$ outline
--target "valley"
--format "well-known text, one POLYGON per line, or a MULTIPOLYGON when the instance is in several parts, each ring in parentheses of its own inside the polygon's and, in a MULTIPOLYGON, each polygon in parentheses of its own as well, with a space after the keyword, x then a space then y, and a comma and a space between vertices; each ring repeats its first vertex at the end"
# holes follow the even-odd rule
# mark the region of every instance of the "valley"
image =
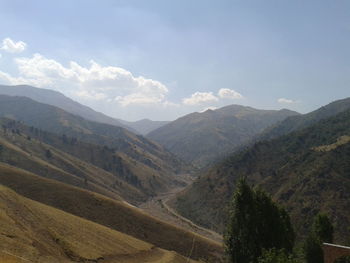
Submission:
POLYGON ((350 7, 350 1, 283 1, 269 0, 231 1, 94 0, 0 0, 0 263, 350 263, 350 7))
POLYGON ((152 198, 146 202, 137 206, 150 215, 154 216, 162 220, 170 223, 187 230, 194 232, 198 234, 206 237, 217 242, 222 243, 223 237, 217 233, 209 229, 207 229, 194 223, 189 219, 184 217, 167 204, 168 202, 175 198, 178 193, 179 193, 191 185, 195 179, 190 175, 179 175, 185 180, 186 184, 185 186, 174 188, 171 192, 162 193, 152 198))
MULTIPOLYGON (((104 116, 100 122, 95 113, 66 98, 62 99, 83 116, 75 115, 61 108, 34 100, 40 98, 40 89, 29 88, 37 94, 29 97, 0 95, 0 214, 2 222, 0 226, 0 259, 17 262, 60 262, 66 260, 70 262, 153 262, 177 263, 188 262, 225 262, 224 236, 229 214, 228 207, 237 182, 241 178, 246 178, 247 182, 267 191, 272 198, 288 209, 298 242, 302 241, 309 230, 312 217, 320 211, 328 213, 335 224, 335 239, 340 242, 347 242, 350 215, 343 211, 350 211, 349 194, 349 129, 350 99, 335 101, 307 114, 286 110, 260 110, 245 106, 233 105, 214 110, 190 114, 171 122, 153 122, 143 120, 130 126, 149 132, 146 136, 135 133, 130 129, 107 123, 104 116), (82 118, 87 114, 92 114, 97 121, 82 118)), ((46 97, 52 93, 44 91, 46 97)))

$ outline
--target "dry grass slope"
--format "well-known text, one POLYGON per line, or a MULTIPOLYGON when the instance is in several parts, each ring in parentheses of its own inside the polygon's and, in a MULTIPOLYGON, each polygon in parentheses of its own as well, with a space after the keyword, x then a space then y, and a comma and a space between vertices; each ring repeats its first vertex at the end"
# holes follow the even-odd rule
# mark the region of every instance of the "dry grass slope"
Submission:
MULTIPOLYGON (((143 193, 117 176, 101 168, 61 150, 34 138, 29 139, 23 132, 19 134, 10 132, 4 132, 1 128, 0 133, 0 161, 8 163, 34 173, 43 177, 54 179, 71 185, 97 192, 115 199, 121 199, 120 196, 127 200, 140 201, 146 197, 143 193), (47 157, 47 151, 50 151, 51 157, 47 157)), ((82 148, 85 144, 81 143, 75 147, 82 148)), ((57 138, 52 134, 52 140, 57 138)))
POLYGON ((150 244, 119 232, 67 213, 20 196, 13 191, 1 185, 0 186, 0 255, 1 262, 104 262, 128 262, 132 263, 141 262, 171 262, 176 263, 187 262, 187 259, 173 252, 157 248, 150 244))
POLYGON ((39 177, 33 174, 10 166, 5 164, 0 164, 0 183, 16 191, 17 193, 29 198, 97 223, 155 245, 163 249, 172 250, 186 257, 190 255, 194 259, 208 258, 217 263, 223 252, 223 249, 221 245, 212 241, 190 232, 188 232, 144 214, 138 209, 130 206, 123 202, 114 200, 104 196, 74 187, 55 181, 39 177))

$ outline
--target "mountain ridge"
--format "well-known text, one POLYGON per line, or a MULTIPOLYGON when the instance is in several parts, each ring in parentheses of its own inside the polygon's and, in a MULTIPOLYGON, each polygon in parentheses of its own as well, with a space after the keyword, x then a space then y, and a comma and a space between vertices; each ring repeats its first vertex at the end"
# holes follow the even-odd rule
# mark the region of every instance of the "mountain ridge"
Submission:
MULTIPOLYGON (((127 183, 132 183, 140 190, 148 192, 149 195, 154 195, 156 188, 163 189, 167 182, 176 181, 176 174, 182 171, 187 166, 170 153, 166 151, 160 146, 139 135, 136 135, 123 128, 101 123, 92 122, 66 112, 61 109, 48 105, 36 102, 26 97, 16 97, 0 95, 0 116, 5 117, 10 117, 27 125, 33 127, 23 127, 25 135, 41 140, 71 154, 78 158, 83 157, 84 162, 89 162, 109 172, 111 171, 116 174, 123 174, 130 179, 127 183), (138 174, 143 174, 148 180, 144 181, 145 185, 137 177, 138 174), (77 145, 81 146, 81 150, 77 149, 77 145), (100 156, 105 156, 103 161, 100 156)), ((7 128, 14 136, 20 136, 16 132, 17 128, 21 132, 20 124, 11 124, 19 127, 7 128)), ((21 141, 26 144, 31 143, 26 140, 21 141)))
POLYGON ((75 115, 82 117, 88 120, 112 125, 125 128, 134 133, 144 135, 155 129, 160 127, 167 123, 167 121, 153 121, 148 119, 144 119, 132 122, 111 117, 103 113, 97 111, 70 98, 55 90, 35 87, 27 85, 16 85, 12 86, 4 85, 0 85, 0 94, 5 95, 27 97, 35 101, 57 107, 75 115))
POLYGON ((63 109, 68 112, 82 117, 88 120, 108 124, 125 128, 133 132, 137 131, 128 126, 124 124, 119 120, 106 115, 100 112, 98 112, 87 106, 81 104, 75 101, 61 93, 57 91, 50 89, 38 88, 27 85, 20 85, 12 86, 0 85, 0 94, 11 96, 16 96, 27 97, 35 101, 42 103, 47 104, 63 109))
POLYGON ((299 114, 288 110, 273 111, 275 110, 260 110, 245 106, 237 105, 230 105, 219 109, 213 110, 208 110, 202 113, 196 112, 181 117, 174 121, 169 123, 162 127, 149 133, 146 137, 157 142, 173 153, 185 160, 201 167, 206 166, 211 163, 219 157, 233 151, 246 142, 247 142, 268 126, 289 116, 299 114))
POLYGON ((350 97, 334 101, 311 112, 304 114, 289 117, 282 121, 272 126, 267 128, 262 134, 257 137, 257 140, 268 139, 272 139, 277 137, 283 135, 287 134, 293 131, 305 128, 321 120, 326 118, 331 117, 348 109, 350 109, 350 97))
POLYGON ((222 231, 226 222, 228 213, 227 206, 232 195, 236 181, 242 177, 246 177, 249 183, 262 188, 269 192, 274 199, 285 205, 290 213, 299 238, 306 234, 310 226, 313 216, 319 212, 327 212, 335 222, 336 230, 336 241, 344 241, 349 233, 346 228, 350 221, 350 215, 344 212, 350 210, 349 194, 350 190, 350 169, 348 158, 350 151, 350 143, 346 136, 350 135, 350 110, 346 110, 332 117, 320 120, 311 126, 301 129, 271 140, 260 141, 238 153, 234 154, 202 173, 198 179, 171 203, 181 214, 190 218, 197 223, 222 231))

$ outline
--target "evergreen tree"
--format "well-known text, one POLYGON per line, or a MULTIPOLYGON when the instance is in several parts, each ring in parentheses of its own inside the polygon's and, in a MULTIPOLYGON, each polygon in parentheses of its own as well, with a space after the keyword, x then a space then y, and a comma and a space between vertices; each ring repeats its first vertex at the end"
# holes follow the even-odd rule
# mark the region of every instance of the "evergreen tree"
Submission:
POLYGON ((298 262, 291 254, 285 253, 287 252, 283 249, 278 250, 274 248, 269 250, 264 250, 261 257, 259 257, 258 262, 259 263, 296 263, 298 262))
POLYGON ((263 249, 268 250, 273 248, 280 249, 285 249, 286 253, 291 253, 294 243, 295 236, 291 225, 289 215, 285 210, 274 203, 269 195, 259 189, 255 190, 249 187, 245 180, 241 179, 238 183, 231 203, 230 218, 225 237, 226 250, 230 258, 231 262, 238 263, 245 263, 256 262, 262 253, 263 249))
POLYGON ((312 227, 312 231, 320 241, 330 243, 334 242, 333 241, 333 236, 334 228, 330 220, 326 214, 318 214, 315 218, 312 227))
POLYGON ((312 225, 311 231, 306 240, 303 246, 305 259, 307 263, 322 263, 324 262, 322 246, 323 242, 332 243, 333 241, 333 234, 334 230, 332 225, 327 215, 323 214, 317 214, 312 225))
POLYGON ((2 146, 0 143, 0 157, 1 157, 4 150, 3 144, 2 146))
POLYGON ((51 149, 47 149, 45 154, 48 159, 52 158, 52 154, 50 150, 51 149))

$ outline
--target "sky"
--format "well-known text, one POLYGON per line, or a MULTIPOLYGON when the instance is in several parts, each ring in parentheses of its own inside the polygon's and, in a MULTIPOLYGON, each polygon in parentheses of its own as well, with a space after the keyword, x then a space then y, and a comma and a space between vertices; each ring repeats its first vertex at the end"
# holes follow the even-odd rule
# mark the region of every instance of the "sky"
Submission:
POLYGON ((138 0, 119 1, 115 0, 66 0, 54 1, 32 0, 0 0, 0 84, 28 84, 36 87, 56 90, 77 101, 113 117, 134 121, 145 118, 156 120, 172 120, 189 113, 232 104, 245 105, 261 109, 278 109, 287 108, 304 114, 337 99, 348 97, 350 92, 350 1, 346 0, 215 0, 138 0))

